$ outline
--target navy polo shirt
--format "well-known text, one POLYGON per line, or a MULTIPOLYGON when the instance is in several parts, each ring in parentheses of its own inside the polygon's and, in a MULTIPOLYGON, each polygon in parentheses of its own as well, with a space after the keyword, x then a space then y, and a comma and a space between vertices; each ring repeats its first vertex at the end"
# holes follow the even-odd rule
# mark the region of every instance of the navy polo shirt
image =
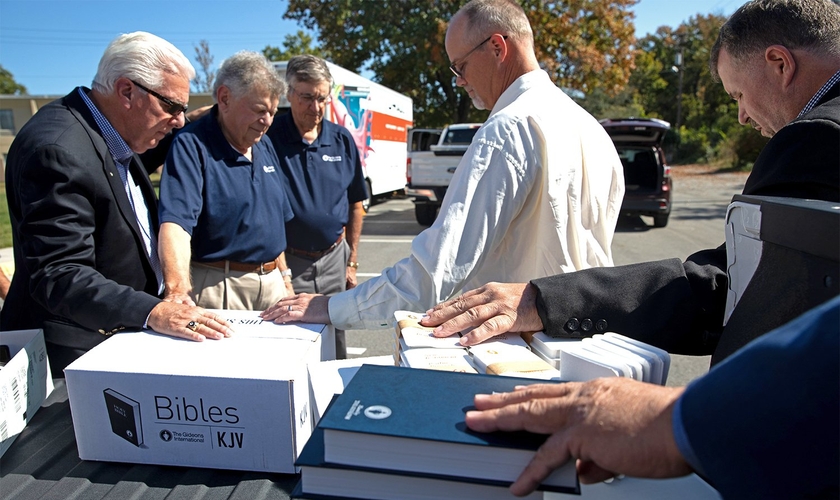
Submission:
POLYGON ((276 117, 267 134, 277 152, 281 168, 287 179, 287 187, 294 218, 285 224, 289 247, 304 250, 322 250, 330 247, 337 239, 348 222, 350 204, 367 199, 367 190, 358 150, 351 134, 346 128, 324 120, 317 140, 310 144, 303 140, 293 121, 291 113, 276 117))
POLYGON ((191 235, 192 259, 199 262, 209 262, 223 260, 256 264, 270 262, 285 250, 287 242, 284 223, 293 217, 285 186, 285 178, 279 168, 276 153, 268 140, 261 140, 251 148, 253 163, 232 147, 225 138, 218 122, 218 107, 214 106, 210 113, 185 127, 174 139, 166 160, 161 178, 160 199, 160 221, 176 223, 191 235))

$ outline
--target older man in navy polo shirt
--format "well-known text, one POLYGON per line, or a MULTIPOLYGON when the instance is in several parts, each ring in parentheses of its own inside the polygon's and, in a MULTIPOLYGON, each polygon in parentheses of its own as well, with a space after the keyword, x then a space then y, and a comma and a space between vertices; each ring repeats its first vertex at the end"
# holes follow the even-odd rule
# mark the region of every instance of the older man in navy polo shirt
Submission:
MULTIPOLYGON (((285 68, 291 112, 279 117, 268 131, 268 135, 277 151, 283 171, 288 178, 289 196, 295 218, 286 224, 288 238, 287 261, 292 271, 295 291, 331 295, 356 286, 357 252, 364 212, 362 201, 367 198, 366 185, 357 147, 348 129, 323 119, 330 103, 332 76, 323 60, 310 55, 292 57, 285 68)), ((336 333, 336 357, 341 359, 346 357, 345 333, 339 329, 336 333)))
POLYGON ((285 179, 280 171, 276 154, 268 141, 260 140, 272 122, 285 85, 270 63, 260 54, 242 51, 222 63, 214 87, 216 104, 206 116, 188 126, 175 138, 164 167, 161 183, 161 217, 160 244, 165 286, 165 300, 186 303, 194 302, 207 308, 263 310, 293 291, 284 253, 286 238, 284 223, 292 218, 291 207, 286 196, 285 179))

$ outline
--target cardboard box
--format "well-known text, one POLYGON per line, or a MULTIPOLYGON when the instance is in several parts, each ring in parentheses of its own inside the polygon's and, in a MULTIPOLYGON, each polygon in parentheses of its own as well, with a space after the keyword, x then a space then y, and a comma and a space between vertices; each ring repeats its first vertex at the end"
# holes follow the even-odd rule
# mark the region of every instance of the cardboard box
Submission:
POLYGON ((9 331, 0 332, 0 345, 8 345, 12 357, 0 371, 0 441, 0 458, 5 452, 29 422, 53 389, 52 375, 49 366, 42 329, 29 330, 9 331))
POLYGON ((237 337, 247 336, 252 337, 277 338, 297 338, 304 339, 311 338, 313 333, 318 334, 321 338, 321 360, 335 360, 336 356, 335 343, 335 330, 333 326, 320 324, 298 323, 287 325, 279 325, 269 321, 264 321, 259 317, 260 311, 207 309, 225 319, 235 332, 237 337))
POLYGON ((194 342, 148 332, 121 333, 98 345, 66 368, 65 375, 79 455, 81 459, 288 473, 297 472, 293 463, 312 431, 307 363, 320 361, 321 339, 314 326, 276 325, 277 334, 273 336, 248 336, 241 327, 239 335, 216 341, 194 342))
POLYGON ((334 395, 341 394, 348 383, 363 364, 368 364, 392 366, 396 363, 392 355, 325 361, 309 364, 308 369, 310 384, 310 397, 313 416, 313 428, 317 423, 334 395))

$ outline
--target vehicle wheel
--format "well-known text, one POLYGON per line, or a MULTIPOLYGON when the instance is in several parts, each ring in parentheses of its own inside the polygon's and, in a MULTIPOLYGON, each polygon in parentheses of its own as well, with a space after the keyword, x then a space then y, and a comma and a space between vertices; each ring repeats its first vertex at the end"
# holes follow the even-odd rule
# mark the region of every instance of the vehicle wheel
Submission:
POLYGON ((368 196, 366 199, 362 201, 362 205, 365 213, 369 213, 368 212, 370 208, 373 203, 373 198, 371 184, 369 180, 365 180, 366 184, 368 196))
POLYGON ((666 226, 668 222, 669 214, 662 214, 658 215, 654 215, 653 217, 654 227, 660 228, 666 226))
POLYGON ((434 222, 437 216, 438 206, 433 204, 415 204, 415 214, 417 222, 421 225, 426 226, 431 226, 434 222))

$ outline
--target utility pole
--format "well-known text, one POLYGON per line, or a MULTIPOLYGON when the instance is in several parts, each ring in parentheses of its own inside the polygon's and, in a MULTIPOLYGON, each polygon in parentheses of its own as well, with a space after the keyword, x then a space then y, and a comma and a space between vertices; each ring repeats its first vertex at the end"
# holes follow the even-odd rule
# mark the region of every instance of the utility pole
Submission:
POLYGON ((678 132, 681 124, 682 106, 683 80, 683 45, 680 43, 678 52, 675 57, 675 64, 678 74, 678 84, 677 107, 675 128, 678 132))

